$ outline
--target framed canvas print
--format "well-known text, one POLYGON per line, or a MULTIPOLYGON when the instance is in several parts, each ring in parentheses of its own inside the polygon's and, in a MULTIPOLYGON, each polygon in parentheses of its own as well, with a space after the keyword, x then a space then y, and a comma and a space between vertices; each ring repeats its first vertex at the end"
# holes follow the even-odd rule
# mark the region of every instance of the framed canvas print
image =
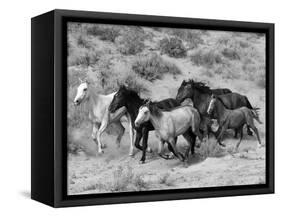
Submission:
POLYGON ((54 11, 32 18, 32 190, 31 194, 33 199, 55 207, 153 201, 273 193, 274 189, 274 24, 136 15, 59 10, 54 11))

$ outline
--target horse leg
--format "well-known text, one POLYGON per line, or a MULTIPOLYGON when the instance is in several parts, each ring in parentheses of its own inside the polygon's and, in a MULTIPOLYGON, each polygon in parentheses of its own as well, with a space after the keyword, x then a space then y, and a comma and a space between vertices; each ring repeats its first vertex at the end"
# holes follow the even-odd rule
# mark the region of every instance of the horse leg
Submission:
POLYGON ((139 148, 137 149, 142 150, 142 148, 139 143, 140 143, 140 141, 142 137, 142 131, 143 130, 139 129, 136 131, 136 135, 135 144, 134 144, 136 148, 139 148))
POLYGON ((168 156, 163 156, 163 147, 165 143, 166 142, 160 139, 158 146, 158 155, 162 158, 166 160, 170 159, 169 158, 168 156))
POLYGON ((184 156, 178 151, 176 147, 175 140, 176 139, 172 138, 168 141, 168 147, 171 152, 174 152, 172 153, 182 161, 184 161, 184 156))
POLYGON ((98 130, 97 134, 98 148, 98 152, 99 154, 103 153, 102 147, 103 147, 101 140, 101 136, 103 132, 104 132, 108 125, 108 120, 106 119, 107 120, 103 120, 101 124, 99 129, 98 130))
POLYGON ((238 130, 236 128, 234 131, 235 133, 234 138, 238 138, 238 130))
POLYGON ((164 141, 160 139, 159 141, 158 148, 158 152, 157 150, 158 155, 161 155, 163 152, 163 147, 165 142, 164 141))
POLYGON ((225 147, 225 143, 224 145, 221 141, 224 134, 227 128, 225 125, 223 126, 222 126, 221 130, 217 138, 217 142, 218 142, 220 146, 225 147))
POLYGON ((247 133, 249 136, 253 136, 253 132, 251 130, 249 125, 247 125, 247 133))
POLYGON ((130 138, 130 147, 129 156, 133 156, 134 154, 134 131, 131 118, 130 119, 130 115, 127 114, 127 118, 129 123, 129 126, 130 130, 129 128, 130 138))
POLYGON ((93 127, 91 136, 93 140, 96 144, 98 144, 97 141, 97 133, 100 126, 100 124, 98 123, 93 123, 93 127))
MULTIPOLYGON (((171 152, 168 154, 168 159, 171 159, 175 157, 176 156, 172 153, 174 152, 169 151, 171 152)), ((175 146, 177 143, 178 137, 176 137, 174 138, 175 142, 175 146)))
POLYGON ((258 130, 257 129, 254 124, 253 118, 247 118, 247 123, 249 127, 250 125, 250 127, 254 132, 256 135, 258 140, 258 144, 257 147, 260 148, 261 146, 261 141, 258 130))
POLYGON ((257 129, 255 126, 251 126, 251 127, 256 135, 258 140, 258 144, 257 147, 260 148, 262 147, 261 142, 261 141, 258 130, 257 129))
POLYGON ((147 129, 147 128, 144 127, 142 130, 142 136, 143 134, 142 143, 142 156, 140 161, 142 162, 140 163, 145 163, 146 155, 147 143, 149 132, 147 129))
POLYGON ((238 149, 243 137, 243 126, 238 130, 235 131, 238 132, 239 130, 240 134, 240 138, 237 144, 236 143, 236 148, 235 148, 237 153, 238 149))
POLYGON ((118 133, 117 140, 116 138, 116 142, 118 149, 120 146, 121 140, 124 134, 125 130, 125 129, 121 123, 122 122, 116 122, 115 124, 116 130, 118 133))
POLYGON ((185 154, 184 158, 187 159, 188 159, 189 153, 191 149, 191 153, 192 155, 194 154, 194 150, 196 138, 196 135, 192 132, 189 130, 183 134, 183 136, 185 139, 189 144, 189 145, 185 153, 185 154))

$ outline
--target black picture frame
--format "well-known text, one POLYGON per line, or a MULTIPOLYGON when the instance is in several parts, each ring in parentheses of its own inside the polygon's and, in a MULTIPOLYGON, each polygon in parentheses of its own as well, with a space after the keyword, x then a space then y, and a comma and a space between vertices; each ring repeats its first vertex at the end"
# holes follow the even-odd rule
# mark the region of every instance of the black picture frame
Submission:
POLYGON ((32 119, 31 170, 32 174, 31 181, 31 198, 54 207, 64 207, 73 206, 139 202, 214 197, 261 194, 274 193, 274 24, 264 23, 229 21, 170 17, 139 15, 93 12, 64 10, 54 10, 33 18, 31 24, 32 68, 32 97, 31 113, 32 119), (66 64, 67 54, 66 25, 67 21, 102 23, 131 25, 186 28, 264 33, 266 34, 266 137, 266 184, 222 187, 214 187, 190 189, 162 190, 153 191, 80 195, 66 195, 66 141, 67 137, 66 118, 67 71, 66 64))

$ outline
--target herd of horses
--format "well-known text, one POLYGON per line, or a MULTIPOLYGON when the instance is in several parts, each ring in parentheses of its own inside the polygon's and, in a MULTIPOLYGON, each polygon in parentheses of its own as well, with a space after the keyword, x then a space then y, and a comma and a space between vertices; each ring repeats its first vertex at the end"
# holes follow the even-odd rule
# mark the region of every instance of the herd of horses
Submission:
POLYGON ((109 125, 114 125, 118 135, 116 141, 117 145, 120 146, 120 142, 125 131, 125 129, 120 120, 125 116, 128 120, 130 132, 130 148, 129 155, 133 156, 135 152, 134 147, 142 151, 142 156, 140 160, 144 164, 146 157, 146 152, 152 152, 148 145, 149 131, 155 131, 156 135, 159 140, 158 155, 165 159, 170 159, 172 154, 182 161, 188 158, 190 152, 194 155, 196 138, 201 142, 205 137, 208 139, 211 132, 215 136, 219 145, 225 146, 222 142, 223 136, 228 129, 234 130, 236 139, 240 133, 239 141, 236 145, 237 150, 243 137, 243 129, 246 125, 248 135, 253 135, 254 131, 258 141, 258 147, 262 146, 258 130, 254 124, 254 119, 261 124, 258 113, 258 108, 253 107, 246 96, 233 92, 227 88, 216 89, 212 89, 204 83, 195 81, 191 79, 182 82, 178 90, 176 98, 169 98, 155 102, 141 98, 137 92, 123 85, 120 86, 118 91, 107 95, 103 95, 96 93, 95 88, 87 81, 80 81, 74 101, 74 105, 79 105, 84 102, 89 113, 89 118, 93 124, 92 137, 97 144, 99 153, 103 153, 104 146, 101 140, 101 135, 109 125), (176 148, 177 139, 181 134, 189 145, 184 155, 176 148), (219 126, 218 130, 214 132, 211 127, 214 119, 216 119, 219 126), (166 143, 171 154, 165 155, 163 153, 163 146, 166 143), (191 99, 193 106, 184 103, 186 99, 191 99), (140 145, 141 139, 143 143, 140 145))

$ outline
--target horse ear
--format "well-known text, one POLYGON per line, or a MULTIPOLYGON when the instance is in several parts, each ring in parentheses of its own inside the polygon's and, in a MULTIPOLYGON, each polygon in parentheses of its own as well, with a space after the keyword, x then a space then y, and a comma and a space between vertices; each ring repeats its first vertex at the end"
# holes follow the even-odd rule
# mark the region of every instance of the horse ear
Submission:
POLYGON ((84 82, 88 84, 90 84, 90 82, 86 77, 84 82))
POLYGON ((120 84, 120 89, 127 89, 125 85, 124 84, 120 84))
POLYGON ((148 106, 152 103, 151 99, 147 99, 146 104, 148 106))
POLYGON ((129 88, 129 84, 126 82, 124 82, 124 86, 125 88, 129 88))

